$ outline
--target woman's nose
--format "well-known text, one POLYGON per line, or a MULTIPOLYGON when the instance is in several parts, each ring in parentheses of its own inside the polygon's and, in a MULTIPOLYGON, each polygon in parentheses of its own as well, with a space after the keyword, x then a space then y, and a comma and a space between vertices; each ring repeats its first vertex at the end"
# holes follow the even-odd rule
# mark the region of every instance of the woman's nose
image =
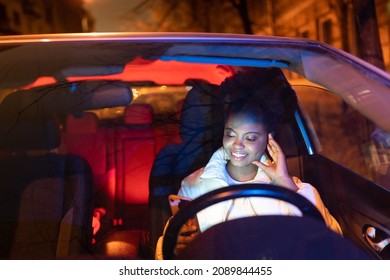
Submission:
POLYGON ((241 139, 237 138, 236 138, 233 144, 233 147, 236 148, 240 148, 244 147, 243 142, 241 139))

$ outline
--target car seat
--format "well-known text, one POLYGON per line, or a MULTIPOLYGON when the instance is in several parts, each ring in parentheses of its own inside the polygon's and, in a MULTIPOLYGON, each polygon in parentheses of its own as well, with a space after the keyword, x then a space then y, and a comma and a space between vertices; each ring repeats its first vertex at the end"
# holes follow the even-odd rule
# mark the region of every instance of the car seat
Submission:
POLYGON ((93 244, 110 230, 115 216, 115 177, 114 154, 114 139, 112 129, 99 127, 99 120, 97 116, 94 112, 85 111, 85 112, 70 113, 66 117, 64 127, 62 131, 62 143, 61 152, 67 154, 78 155, 85 159, 91 167, 94 179, 94 217, 93 221, 94 233, 93 244))
POLYGON ((147 205, 149 192, 148 181, 156 151, 155 142, 155 137, 153 129, 153 108, 148 104, 132 104, 126 106, 121 123, 117 123, 112 129, 114 133, 116 185, 115 190, 115 202, 116 208, 113 224, 114 228, 101 239, 96 246, 98 251, 103 253, 111 258, 116 258, 137 259, 145 255, 144 251, 147 233, 148 209, 147 205))
POLYGON ((177 193, 180 187, 182 179, 207 163, 214 151, 222 145, 223 127, 223 109, 217 94, 218 86, 204 83, 199 83, 194 85, 185 98, 180 116, 180 126, 179 130, 182 143, 168 145, 162 148, 157 155, 152 168, 149 184, 149 253, 154 256, 155 248, 158 238, 162 235, 164 226, 171 215, 171 211, 168 201, 168 195, 177 193))
MULTIPOLYGON (((123 119, 123 125, 117 127, 115 134, 115 143, 116 147, 115 156, 117 174, 116 178, 117 186, 117 201, 121 206, 132 205, 136 207, 138 205, 147 205, 148 201, 148 180, 155 156, 155 138, 152 125, 153 119, 153 110, 151 106, 147 104, 132 104, 125 108, 123 119)), ((128 213, 120 213, 124 215, 128 213)))
POLYGON ((107 131, 103 129, 98 129, 98 118, 96 114, 92 112, 82 112, 78 114, 68 114, 62 134, 62 136, 64 151, 68 154, 78 155, 86 159, 91 167, 94 176, 95 190, 95 207, 104 207, 113 208, 106 205, 108 204, 107 199, 113 191, 115 181, 112 175, 110 178, 110 169, 113 168, 113 163, 109 163, 113 161, 112 143, 107 131))
POLYGON ((0 259, 69 259, 82 257, 90 252, 92 233, 92 203, 93 179, 91 170, 87 162, 78 156, 58 154, 57 149, 60 145, 60 134, 59 127, 55 119, 47 118, 38 114, 34 119, 29 117, 36 115, 32 106, 12 116, 9 107, 15 104, 7 103, 5 99, 0 106, 0 233, 0 259), (32 114, 27 117, 29 110, 32 114))

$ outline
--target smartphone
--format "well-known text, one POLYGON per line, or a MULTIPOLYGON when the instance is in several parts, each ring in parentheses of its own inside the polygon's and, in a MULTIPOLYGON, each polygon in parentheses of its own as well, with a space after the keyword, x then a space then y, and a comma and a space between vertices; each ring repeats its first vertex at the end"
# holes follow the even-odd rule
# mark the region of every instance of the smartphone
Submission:
POLYGON ((191 201, 191 199, 186 197, 181 196, 174 194, 172 194, 168 196, 170 206, 172 214, 173 215, 175 215, 180 209, 191 201))
MULTIPOLYGON (((274 160, 270 154, 269 153, 268 149, 266 149, 265 152, 266 155, 269 160, 272 161, 274 160)), ((275 133, 276 132, 272 131, 270 133, 273 138, 275 137, 275 133)), ((268 144, 268 139, 267 142, 268 144)))

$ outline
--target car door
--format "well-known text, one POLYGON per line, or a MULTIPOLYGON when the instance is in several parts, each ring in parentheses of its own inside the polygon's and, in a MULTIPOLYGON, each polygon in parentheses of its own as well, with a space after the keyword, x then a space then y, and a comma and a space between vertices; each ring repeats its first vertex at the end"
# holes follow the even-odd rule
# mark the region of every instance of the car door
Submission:
POLYGON ((316 187, 329 210, 339 222, 343 230, 344 236, 352 240, 376 257, 382 259, 390 259, 390 248, 388 244, 390 240, 390 189, 389 148, 386 140, 388 136, 371 122, 332 93, 321 88, 299 86, 295 88, 300 100, 302 113, 305 123, 308 144, 312 150, 302 159, 304 180, 316 187))

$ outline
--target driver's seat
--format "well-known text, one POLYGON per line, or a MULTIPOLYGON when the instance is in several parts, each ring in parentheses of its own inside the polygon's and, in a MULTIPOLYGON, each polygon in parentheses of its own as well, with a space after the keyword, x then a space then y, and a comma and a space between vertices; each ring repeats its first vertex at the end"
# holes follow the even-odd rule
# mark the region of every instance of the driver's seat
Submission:
POLYGON ((162 148, 156 157, 152 169, 149 184, 149 221, 150 255, 154 256, 157 240, 162 235, 164 227, 171 214, 170 206, 168 202, 168 195, 177 193, 181 185, 181 181, 188 175, 206 164, 215 150, 219 148, 222 144, 223 130, 223 109, 218 96, 218 86, 204 83, 198 83, 189 91, 184 101, 180 116, 180 126, 179 130, 182 143, 178 144, 171 144, 162 148))

